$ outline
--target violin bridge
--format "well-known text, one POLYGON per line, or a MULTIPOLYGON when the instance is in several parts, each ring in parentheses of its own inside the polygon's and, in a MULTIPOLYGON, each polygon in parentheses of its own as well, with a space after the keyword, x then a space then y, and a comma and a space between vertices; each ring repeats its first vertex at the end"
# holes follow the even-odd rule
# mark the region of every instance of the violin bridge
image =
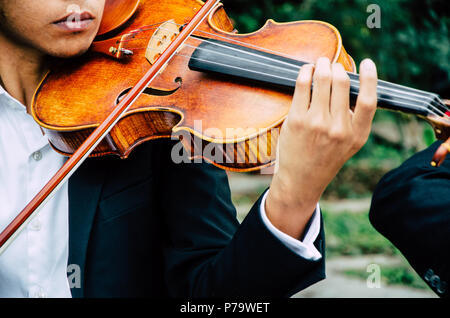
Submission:
POLYGON ((176 24, 174 20, 170 20, 160 25, 151 38, 149 42, 147 47, 145 57, 152 66, 162 54, 168 47, 177 36, 180 32, 178 25, 176 24))

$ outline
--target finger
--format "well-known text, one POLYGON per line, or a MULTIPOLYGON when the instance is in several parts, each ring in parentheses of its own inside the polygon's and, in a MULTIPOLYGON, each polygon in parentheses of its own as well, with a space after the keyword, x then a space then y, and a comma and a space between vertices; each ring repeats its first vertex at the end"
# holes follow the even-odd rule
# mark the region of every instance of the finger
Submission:
POLYGON ((330 59, 326 58, 319 58, 316 64, 313 79, 313 89, 310 110, 312 112, 323 115, 329 115, 330 108, 331 83, 332 79, 330 59))
POLYGON ((308 110, 311 100, 311 91, 312 79, 314 67, 312 64, 307 64, 302 66, 299 73, 296 83, 296 86, 294 94, 292 106, 290 112, 304 113, 308 110))
POLYGON ((347 73, 342 65, 338 63, 332 65, 332 80, 331 95, 330 110, 332 117, 333 117, 347 124, 349 123, 350 119, 350 79, 347 73))
POLYGON ((377 70, 375 64, 369 59, 365 59, 360 66, 360 87, 353 118, 353 128, 356 133, 364 137, 369 136, 372 121, 376 111, 377 99, 377 70))

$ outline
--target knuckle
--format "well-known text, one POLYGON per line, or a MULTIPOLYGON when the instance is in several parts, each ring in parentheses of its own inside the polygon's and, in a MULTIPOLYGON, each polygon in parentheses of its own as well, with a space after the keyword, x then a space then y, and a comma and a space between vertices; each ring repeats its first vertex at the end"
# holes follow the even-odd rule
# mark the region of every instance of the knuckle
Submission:
POLYGON ((349 76, 346 73, 336 72, 333 75, 333 84, 336 84, 343 87, 350 87, 350 80, 349 76))
POLYGON ((373 96, 360 96, 358 100, 358 106, 367 109, 371 109, 376 107, 377 102, 377 98, 373 96))
POLYGON ((326 69, 322 69, 317 71, 316 72, 314 76, 316 81, 324 82, 326 81, 330 81, 331 79, 331 71, 326 69))
POLYGON ((377 82, 378 78, 376 74, 377 73, 365 73, 364 75, 360 75, 362 76, 364 81, 372 83, 377 82))
POLYGON ((318 119, 310 121, 308 126, 310 130, 318 134, 323 134, 327 132, 327 128, 323 120, 319 120, 318 119))
POLYGON ((345 130, 341 129, 332 129, 334 130, 330 130, 328 134, 329 139, 335 142, 340 142, 338 143, 345 141, 347 138, 347 134, 345 130))
POLYGON ((307 88, 311 87, 310 86, 310 80, 302 76, 299 76, 296 82, 296 87, 300 89, 307 88))
POLYGON ((288 121, 290 125, 294 130, 298 130, 303 129, 305 125, 304 124, 304 120, 299 116, 292 116, 288 118, 288 121))

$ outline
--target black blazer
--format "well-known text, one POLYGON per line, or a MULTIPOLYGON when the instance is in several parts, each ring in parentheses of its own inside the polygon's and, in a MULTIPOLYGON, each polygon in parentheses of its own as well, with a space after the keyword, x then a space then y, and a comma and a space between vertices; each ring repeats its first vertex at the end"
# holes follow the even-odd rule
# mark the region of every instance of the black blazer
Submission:
POLYGON ((322 230, 315 244, 323 256, 320 261, 305 260, 294 253, 266 229, 259 214, 260 197, 241 226, 237 221, 235 209, 232 202, 226 173, 210 164, 190 163, 174 164, 170 156, 173 142, 168 140, 157 140, 138 147, 127 160, 112 158, 90 159, 84 163, 69 181, 69 264, 75 264, 81 267, 81 288, 72 288, 72 296, 77 297, 191 297, 256 296, 288 297, 325 277, 324 259, 324 234, 322 230))
POLYGON ((440 142, 437 142, 427 149, 415 155, 398 168, 392 171, 382 178, 374 193, 369 217, 371 222, 376 229, 390 240, 404 255, 416 271, 439 296, 449 297, 450 271, 450 158, 447 159, 441 167, 435 168, 430 165, 432 157, 440 142))

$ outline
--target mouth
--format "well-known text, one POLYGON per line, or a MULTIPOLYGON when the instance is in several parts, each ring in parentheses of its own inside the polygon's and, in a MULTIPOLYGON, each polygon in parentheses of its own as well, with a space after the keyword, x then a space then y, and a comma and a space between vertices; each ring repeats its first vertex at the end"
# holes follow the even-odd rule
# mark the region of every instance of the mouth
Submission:
POLYGON ((64 17, 52 23, 52 24, 56 26, 62 30, 70 32, 79 32, 87 30, 93 23, 96 17, 87 11, 79 13, 80 12, 73 12, 68 14, 64 17))

